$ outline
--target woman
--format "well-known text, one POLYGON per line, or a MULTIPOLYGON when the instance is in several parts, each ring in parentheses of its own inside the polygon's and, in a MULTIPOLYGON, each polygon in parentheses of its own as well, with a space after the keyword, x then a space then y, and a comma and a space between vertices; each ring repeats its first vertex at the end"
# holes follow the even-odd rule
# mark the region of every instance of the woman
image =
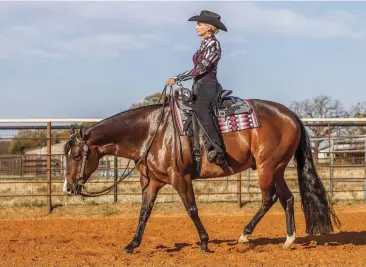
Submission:
POLYGON ((220 21, 221 17, 214 12, 203 10, 199 16, 192 16, 189 21, 197 21, 196 29, 197 33, 202 39, 200 47, 193 57, 194 67, 191 71, 187 71, 167 80, 167 85, 171 86, 178 82, 194 79, 193 88, 193 92, 196 98, 196 112, 198 120, 204 129, 209 142, 208 153, 208 161, 221 165, 224 163, 225 153, 225 149, 221 134, 216 124, 214 117, 214 111, 218 102, 222 88, 217 79, 217 69, 218 63, 221 57, 221 49, 220 44, 214 35, 220 30, 227 31, 225 25, 220 21))

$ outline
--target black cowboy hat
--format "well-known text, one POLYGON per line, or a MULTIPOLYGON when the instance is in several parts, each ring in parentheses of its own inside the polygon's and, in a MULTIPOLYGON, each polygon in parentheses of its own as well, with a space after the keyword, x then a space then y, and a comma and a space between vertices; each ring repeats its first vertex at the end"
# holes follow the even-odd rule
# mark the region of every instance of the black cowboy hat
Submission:
POLYGON ((187 21, 197 21, 206 23, 216 27, 217 28, 227 32, 227 28, 226 27, 221 21, 221 17, 216 13, 210 11, 204 10, 202 10, 200 14, 192 17, 187 21))

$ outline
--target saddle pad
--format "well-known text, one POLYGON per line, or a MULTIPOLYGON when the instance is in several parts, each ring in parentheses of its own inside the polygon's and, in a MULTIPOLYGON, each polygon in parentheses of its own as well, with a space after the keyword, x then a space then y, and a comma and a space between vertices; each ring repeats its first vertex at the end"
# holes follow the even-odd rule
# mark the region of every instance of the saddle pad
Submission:
MULTIPOLYGON (((260 127, 260 123, 256 112, 252 105, 252 103, 250 100, 246 100, 242 99, 243 110, 248 110, 248 112, 243 112, 239 113, 235 112, 229 113, 225 116, 219 115, 217 118, 218 124, 222 133, 225 133, 260 127)), ((191 132, 186 125, 191 120, 191 116, 183 107, 179 107, 176 100, 174 102, 174 112, 176 121, 179 129, 180 135, 185 136, 192 136, 191 132)), ((220 114, 220 109, 218 110, 219 114, 220 114)), ((183 103, 179 103, 180 105, 183 103)))

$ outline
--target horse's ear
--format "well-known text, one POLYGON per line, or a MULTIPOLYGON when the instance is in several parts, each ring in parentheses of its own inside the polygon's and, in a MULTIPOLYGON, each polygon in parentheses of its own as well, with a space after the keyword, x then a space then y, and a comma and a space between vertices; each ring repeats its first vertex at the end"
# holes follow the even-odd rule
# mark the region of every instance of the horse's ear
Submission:
POLYGON ((84 137, 84 130, 83 126, 80 126, 79 134, 80 134, 81 139, 85 138, 84 137))
POLYGON ((90 133, 85 133, 85 128, 84 130, 83 126, 81 126, 80 129, 79 133, 82 140, 87 141, 90 136, 90 133))
POLYGON ((73 124, 71 124, 70 129, 70 135, 73 135, 75 133, 75 129, 73 124))

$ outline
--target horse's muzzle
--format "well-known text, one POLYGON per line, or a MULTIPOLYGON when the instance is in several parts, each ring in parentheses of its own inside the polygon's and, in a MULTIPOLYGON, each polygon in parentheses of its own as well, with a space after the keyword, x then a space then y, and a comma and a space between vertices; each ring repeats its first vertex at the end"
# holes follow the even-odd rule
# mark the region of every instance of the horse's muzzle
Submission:
POLYGON ((71 184, 71 186, 68 182, 67 184, 67 180, 66 177, 63 186, 63 192, 64 192, 69 196, 75 196, 81 193, 82 187, 83 189, 83 184, 80 182, 75 185, 76 184, 71 184))

